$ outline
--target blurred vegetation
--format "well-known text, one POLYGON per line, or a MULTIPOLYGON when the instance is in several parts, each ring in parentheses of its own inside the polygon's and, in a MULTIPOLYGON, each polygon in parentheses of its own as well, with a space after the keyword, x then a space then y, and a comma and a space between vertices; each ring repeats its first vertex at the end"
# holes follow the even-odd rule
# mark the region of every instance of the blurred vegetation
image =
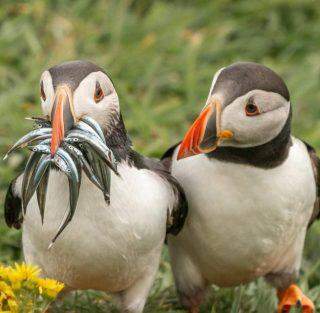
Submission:
MULTIPOLYGON (((202 107, 215 71, 231 62, 248 60, 263 63, 281 74, 289 86, 294 110, 294 133, 320 150, 320 2, 316 0, 282 0, 254 1, 250 0, 178 1, 129 0, 125 1, 80 0, 76 1, 57 0, 53 1, 45 0, 19 1, 1 0, 0 17, 0 151, 2 155, 14 141, 32 127, 23 117, 39 114, 39 78, 43 70, 55 64, 71 59, 89 59, 105 68, 112 78, 119 94, 125 122, 137 150, 149 156, 159 156, 171 145, 181 139, 189 124, 202 107)), ((214 288, 202 312, 272 312, 275 301, 274 291, 260 280, 246 287, 219 290, 214 288)), ((319 223, 312 227, 307 239, 301 279, 301 284, 320 309, 320 227, 319 223)), ((146 312, 182 312, 175 294, 167 256, 165 252, 157 280, 147 306, 146 312)), ((108 296, 93 292, 78 292, 55 305, 54 312, 115 312, 108 296)), ((19 232, 6 228, 0 215, 0 261, 9 263, 21 257, 19 232)), ((25 157, 23 153, 15 156, 8 163, 0 162, 0 199, 3 204, 4 193, 10 181, 22 167, 25 157)))

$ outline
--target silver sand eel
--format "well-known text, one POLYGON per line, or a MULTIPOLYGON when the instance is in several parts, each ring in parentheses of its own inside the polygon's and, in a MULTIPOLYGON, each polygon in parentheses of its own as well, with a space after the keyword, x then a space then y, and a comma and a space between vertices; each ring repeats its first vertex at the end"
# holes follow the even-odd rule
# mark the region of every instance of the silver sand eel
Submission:
POLYGON ((82 169, 90 181, 102 191, 105 199, 108 204, 110 203, 110 193, 111 171, 118 175, 117 168, 117 162, 113 154, 112 150, 107 147, 105 138, 102 130, 97 122, 89 117, 82 118, 66 135, 61 145, 53 156, 50 153, 50 149, 52 130, 50 121, 42 118, 33 117, 27 119, 34 121, 36 129, 31 131, 15 143, 5 156, 5 159, 13 152, 21 148, 27 147, 31 152, 24 171, 22 186, 22 205, 24 214, 26 214, 28 204, 35 192, 36 193, 41 219, 43 224, 45 213, 46 196, 49 178, 50 170, 53 167, 61 171, 68 177, 70 197, 69 198, 69 209, 50 245, 50 248, 56 240, 73 218, 77 205, 81 183, 81 175, 82 169))

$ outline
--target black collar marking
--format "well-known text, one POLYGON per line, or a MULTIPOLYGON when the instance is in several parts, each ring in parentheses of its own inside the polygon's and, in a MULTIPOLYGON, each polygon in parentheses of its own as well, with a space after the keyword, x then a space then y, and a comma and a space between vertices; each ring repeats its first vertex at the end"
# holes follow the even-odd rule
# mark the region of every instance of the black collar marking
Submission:
POLYGON ((215 150, 205 155, 209 158, 217 159, 222 161, 231 162, 250 165, 262 168, 273 168, 283 163, 286 159, 288 155, 289 149, 292 143, 291 140, 291 109, 289 116, 281 132, 273 139, 269 142, 259 146, 247 148, 223 147, 219 147, 215 150))
POLYGON ((107 132, 105 136, 107 145, 113 152, 115 157, 118 162, 125 161, 130 161, 132 152, 132 143, 127 133, 123 120, 121 113, 120 115, 114 118, 111 123, 108 127, 109 132, 107 132))
POLYGON ((237 98, 246 94, 250 91, 257 89, 277 93, 283 96, 286 100, 290 100, 289 92, 282 78, 270 69, 260 64, 248 62, 239 62, 225 68, 220 72, 211 94, 220 93, 224 95, 224 104, 225 106, 231 103, 237 98))
POLYGON ((174 194, 174 198, 171 215, 167 219, 167 234, 177 235, 183 227, 188 211, 188 204, 183 189, 175 178, 171 176, 169 169, 165 167, 163 163, 156 159, 147 158, 141 155, 132 149, 132 143, 126 131, 124 123, 120 113, 119 117, 113 120, 113 125, 109 126, 110 132, 106 134, 106 141, 107 145, 113 152, 118 162, 124 161, 128 163, 129 165, 138 169, 147 169, 157 174, 169 184, 174 194))

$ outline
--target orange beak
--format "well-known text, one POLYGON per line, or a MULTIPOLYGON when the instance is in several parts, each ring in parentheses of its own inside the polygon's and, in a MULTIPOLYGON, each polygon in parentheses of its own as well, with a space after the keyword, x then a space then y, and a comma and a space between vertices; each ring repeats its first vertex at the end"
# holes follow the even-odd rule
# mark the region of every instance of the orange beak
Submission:
POLYGON ((178 160, 195 155, 202 153, 208 153, 216 149, 221 139, 231 138, 233 135, 231 131, 227 130, 221 130, 221 105, 218 100, 212 99, 210 103, 203 109, 199 116, 195 121, 187 132, 180 146, 177 158, 178 160))
POLYGON ((72 104, 71 103, 71 91, 69 87, 65 85, 61 86, 58 86, 57 89, 51 113, 52 128, 51 151, 51 156, 53 156, 60 145, 65 136, 66 132, 71 129, 75 121, 72 104))

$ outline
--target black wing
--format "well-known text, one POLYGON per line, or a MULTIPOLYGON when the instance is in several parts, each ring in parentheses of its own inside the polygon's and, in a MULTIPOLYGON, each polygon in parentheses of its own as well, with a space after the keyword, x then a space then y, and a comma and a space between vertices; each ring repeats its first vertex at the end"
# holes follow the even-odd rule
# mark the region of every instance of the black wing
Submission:
POLYGON ((15 187, 17 179, 16 179, 11 182, 9 187, 5 198, 4 209, 4 214, 6 223, 10 228, 13 227, 17 229, 20 229, 23 221, 22 210, 22 204, 20 196, 16 194, 15 189, 15 187))
POLYGON ((183 227, 188 211, 188 206, 185 194, 182 188, 178 182, 170 173, 169 169, 163 163, 156 159, 147 158, 140 155, 137 152, 133 151, 131 156, 131 160, 133 161, 135 166, 139 168, 145 168, 151 170, 167 181, 172 188, 174 195, 174 201, 171 211, 168 207, 167 222, 167 234, 177 235, 183 227))
POLYGON ((320 159, 317 157, 315 149, 311 146, 308 143, 304 142, 307 148, 310 158, 312 165, 315 180, 316 184, 316 188, 317 194, 315 203, 313 213, 309 222, 310 227, 315 220, 320 218, 320 159))
MULTIPOLYGON (((184 191, 181 186, 175 178, 170 174, 170 179, 173 181, 171 182, 176 188, 181 196, 180 201, 182 208, 181 206, 179 210, 173 210, 171 217, 173 214, 173 220, 180 222, 181 223, 177 223, 179 227, 178 228, 174 228, 174 223, 173 225, 171 233, 175 235, 177 235, 182 228, 186 219, 188 211, 188 204, 184 191), (178 216, 181 215, 182 213, 182 216, 178 216)), ((169 148, 164 154, 161 159, 161 163, 168 173, 171 173, 171 170, 172 156, 176 148, 181 142, 180 142, 175 145, 169 148)))

